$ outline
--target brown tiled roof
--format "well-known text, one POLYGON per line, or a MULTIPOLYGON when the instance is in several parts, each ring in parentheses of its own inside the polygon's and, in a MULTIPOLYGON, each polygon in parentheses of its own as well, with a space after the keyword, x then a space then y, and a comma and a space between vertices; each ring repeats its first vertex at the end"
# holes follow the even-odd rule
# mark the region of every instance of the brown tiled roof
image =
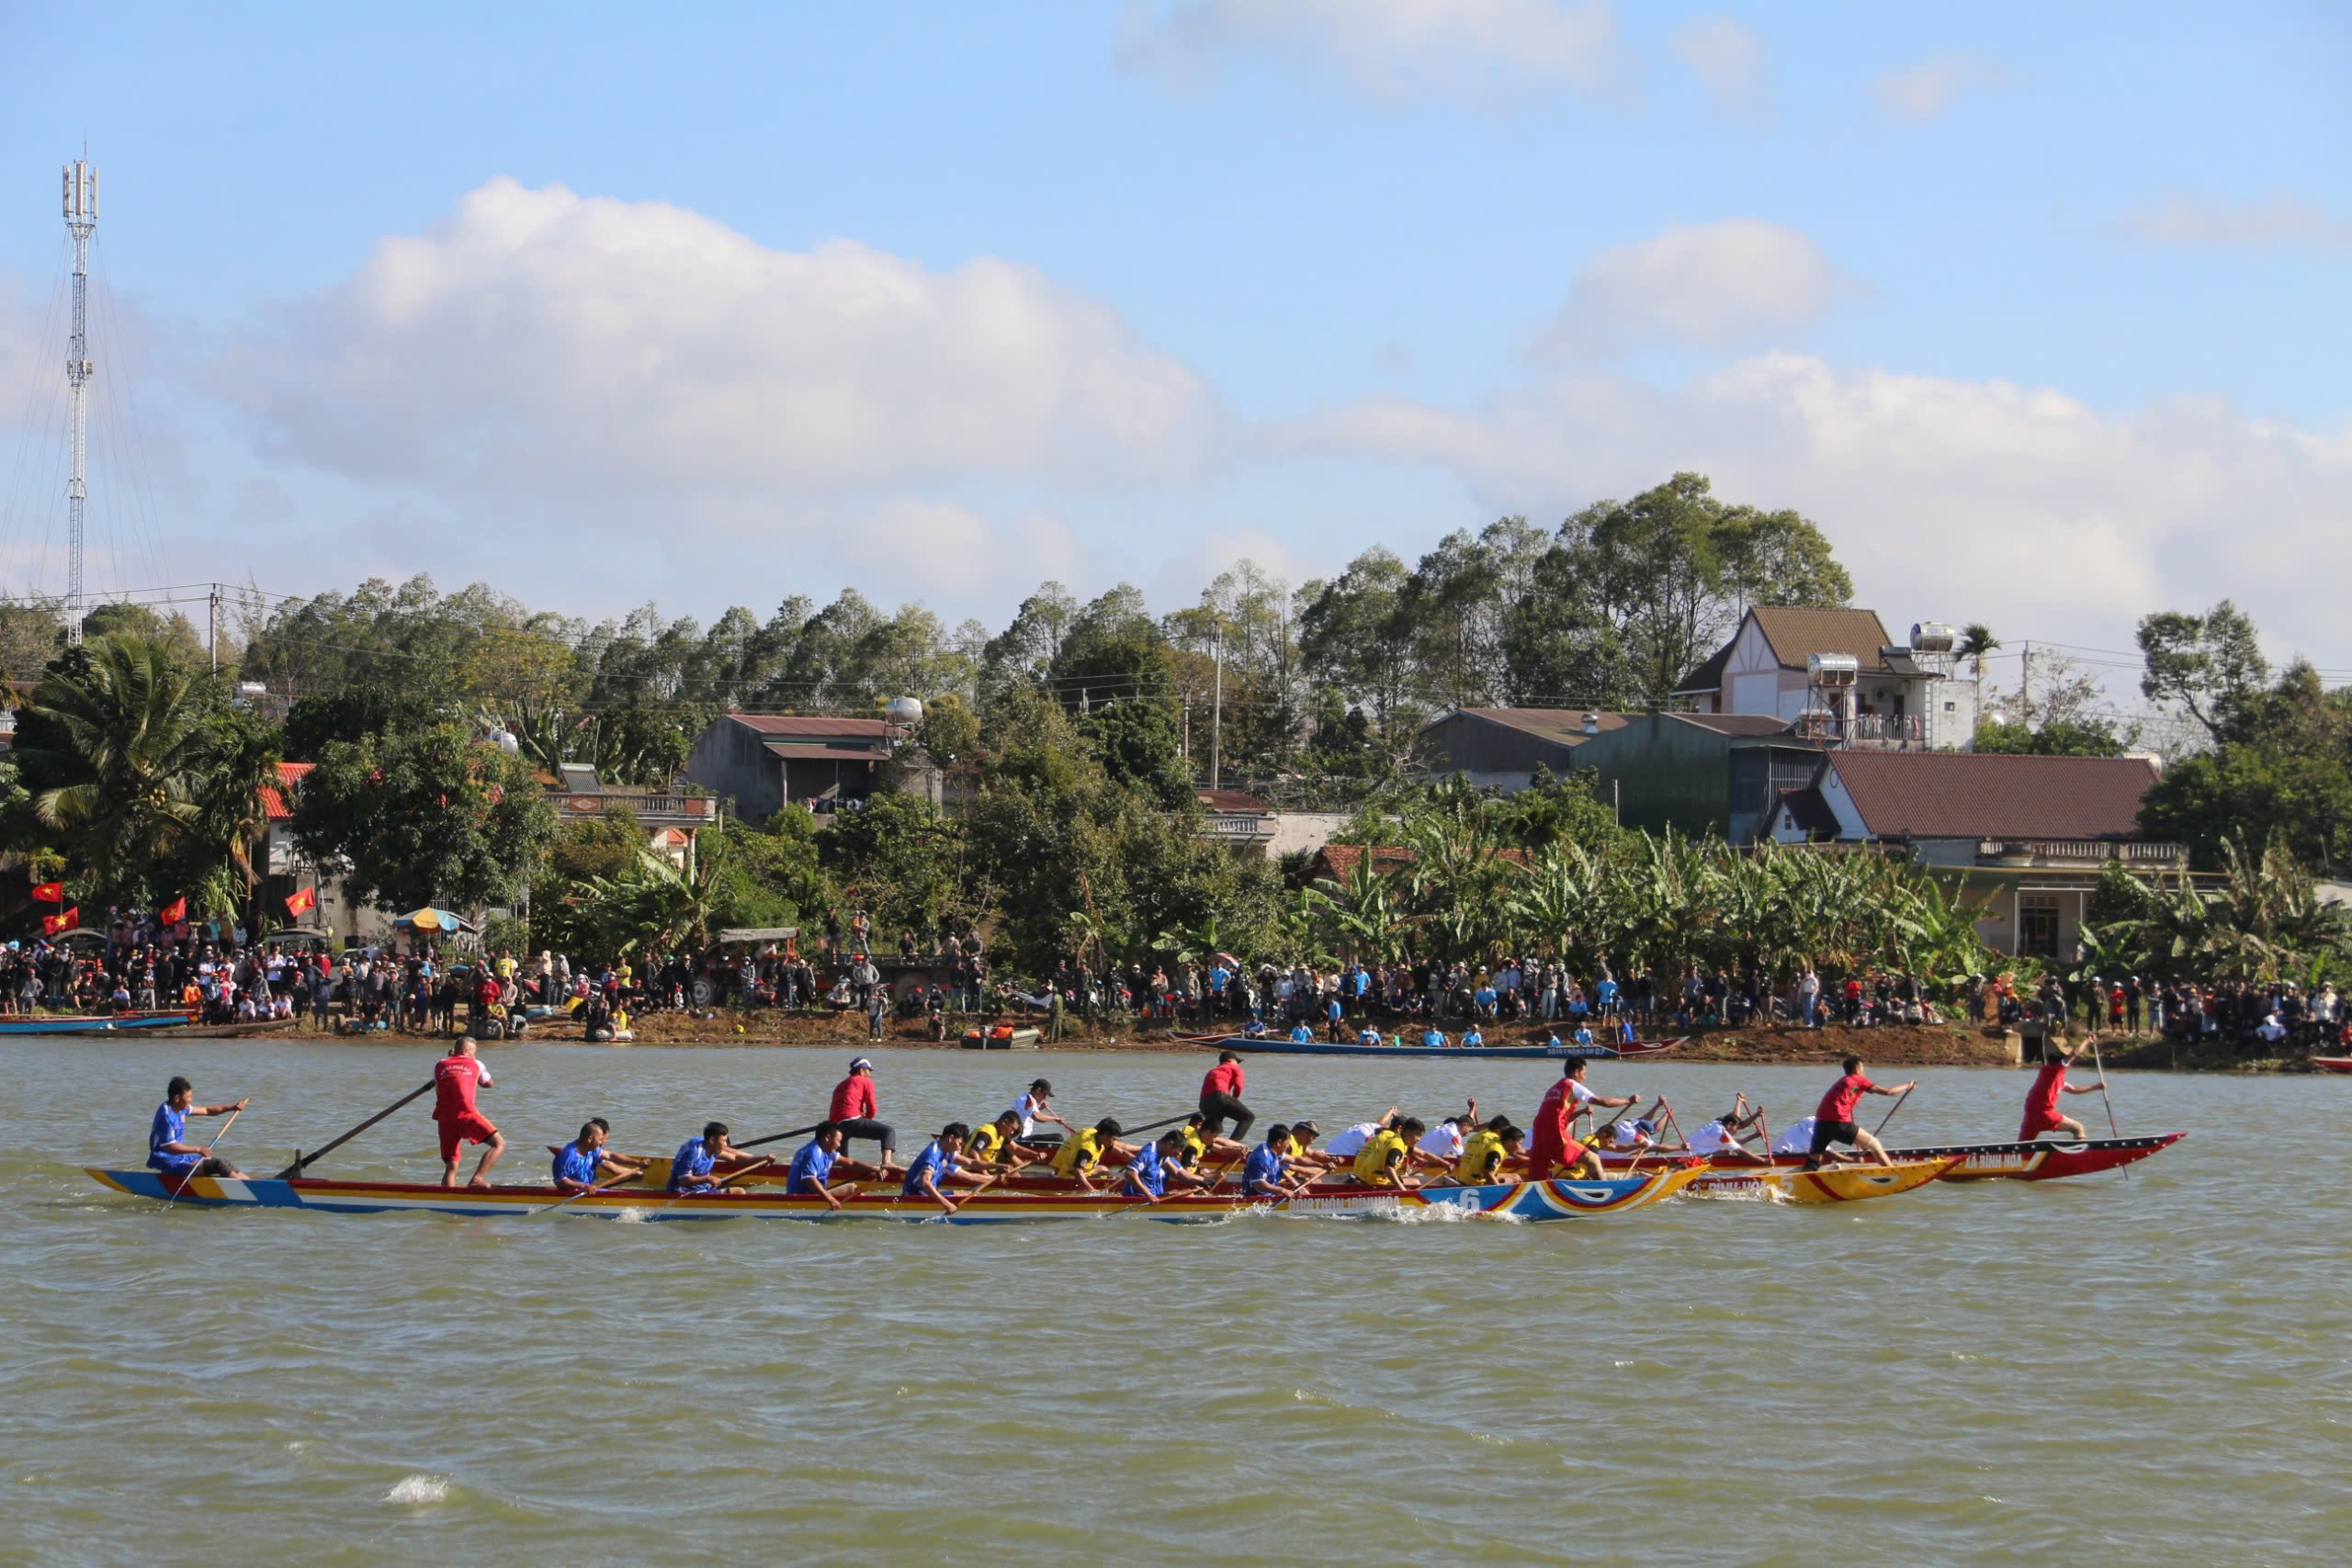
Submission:
POLYGON ((2154 766, 2141 759, 1928 752, 1854 751, 1832 752, 1829 761, 1872 838, 1978 838, 2129 840, 2139 837, 2137 818, 2143 796, 2157 776, 2154 766))
POLYGON ((762 734, 774 737, 888 739, 891 727, 888 720, 813 716, 759 715, 737 713, 727 716, 762 734))
POLYGON ((1204 789, 1195 790, 1196 800, 1207 810, 1222 813, 1272 815, 1273 809, 1267 802, 1247 791, 1231 789, 1204 789))
POLYGON ((1880 651, 1891 641, 1876 612, 1866 609, 1758 606, 1749 610, 1781 666, 1804 671, 1811 654, 1847 654, 1856 657, 1863 673, 1892 673, 1880 651))

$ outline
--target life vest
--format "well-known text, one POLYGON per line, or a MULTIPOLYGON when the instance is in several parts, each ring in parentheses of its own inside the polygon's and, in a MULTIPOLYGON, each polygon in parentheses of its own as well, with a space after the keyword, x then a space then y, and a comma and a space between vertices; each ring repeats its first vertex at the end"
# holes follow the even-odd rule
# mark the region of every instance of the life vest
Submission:
POLYGON ((976 1128, 971 1134, 968 1145, 968 1152, 978 1160, 993 1161, 1005 1145, 1005 1135, 995 1123, 989 1122, 976 1128))
POLYGON ((1095 1129, 1087 1129, 1073 1135, 1063 1143, 1053 1156, 1052 1168, 1057 1177, 1072 1178, 1083 1170, 1090 1170, 1100 1162, 1102 1152, 1102 1136, 1095 1129))
POLYGON ((1352 1172, 1358 1181, 1370 1185, 1391 1185, 1394 1179, 1390 1173, 1392 1159, 1400 1162, 1408 1151, 1405 1138, 1392 1128, 1375 1134, 1358 1154, 1352 1167, 1352 1172))
POLYGON ((1453 1172, 1456 1179, 1465 1184, 1478 1184, 1490 1181, 1506 1155, 1500 1134, 1482 1128, 1466 1140, 1453 1172))

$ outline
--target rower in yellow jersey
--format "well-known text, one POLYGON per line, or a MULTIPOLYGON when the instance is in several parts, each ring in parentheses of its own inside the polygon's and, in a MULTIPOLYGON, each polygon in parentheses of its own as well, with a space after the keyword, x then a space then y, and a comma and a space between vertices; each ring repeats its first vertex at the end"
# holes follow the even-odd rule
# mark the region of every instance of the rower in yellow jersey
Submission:
POLYGON ((1040 1152, 1014 1142, 1020 1129, 1020 1117, 1009 1110, 991 1122, 976 1128, 967 1145, 963 1163, 968 1168, 986 1168, 1001 1175, 1010 1175, 1043 1159, 1040 1152))
POLYGON ((1354 1179, 1361 1185, 1403 1189, 1419 1185, 1410 1178, 1414 1143, 1428 1130, 1418 1118, 1407 1117, 1396 1124, 1373 1133, 1357 1155, 1351 1168, 1354 1179))
POLYGON ((1525 1138, 1522 1132, 1510 1123, 1507 1117, 1498 1116, 1465 1138, 1462 1153, 1448 1177, 1439 1179, 1443 1184, 1466 1186, 1493 1184, 1502 1179, 1500 1172, 1505 1163, 1519 1156, 1525 1138))
POLYGON ((1114 1118, 1104 1118, 1093 1127, 1071 1134, 1054 1154, 1051 1165, 1056 1177, 1074 1180, 1088 1192, 1101 1191, 1091 1176, 1114 1154, 1133 1155, 1133 1149, 1118 1141, 1122 1125, 1114 1118))

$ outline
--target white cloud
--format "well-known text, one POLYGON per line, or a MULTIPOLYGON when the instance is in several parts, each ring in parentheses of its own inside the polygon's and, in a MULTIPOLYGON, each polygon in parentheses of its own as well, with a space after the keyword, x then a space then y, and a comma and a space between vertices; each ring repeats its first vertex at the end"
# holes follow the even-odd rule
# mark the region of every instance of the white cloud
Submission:
MULTIPOLYGON (((2127 648, 2132 622, 2154 608, 2203 605, 2227 593, 2291 640, 2314 641, 2308 585, 2352 574, 2352 537, 2341 525, 2352 504, 2352 423, 2328 434, 2247 417, 2219 400, 2177 398, 2127 415, 2108 415, 2056 390, 1832 367, 1811 356, 1768 353, 1667 393, 1617 377, 1575 377, 1468 414, 1390 400, 1295 423, 1283 433, 1293 451, 1322 455, 1344 451, 1441 466, 1464 478, 1490 511, 1557 517, 1600 496, 1632 494, 1682 468, 1710 473, 1721 495, 1761 505, 1795 507, 1823 525, 1858 581, 1858 599, 1897 621, 1971 618, 2087 646, 2127 648)), ((2322 664, 2352 665, 2352 640, 2326 626, 2322 664)))
POLYGON ((1383 104, 1448 99, 1481 105, 1563 88, 1597 96, 1609 93, 1619 70, 1613 14, 1604 0, 1174 0, 1167 5, 1134 4, 1125 16, 1120 51, 1122 63, 1182 87, 1213 76, 1238 61, 1265 60, 1286 66, 1335 72, 1363 95, 1383 104))
POLYGON ((2303 246, 2336 249, 2352 248, 2352 218, 2335 216, 2282 189, 2259 201, 2230 202, 2177 191, 2118 220, 2111 231, 2153 243, 2197 245, 2303 246))
POLYGON ((268 452, 365 479, 391 479, 471 502, 487 492, 598 497, 757 495, 773 500, 972 476, 1085 485, 1187 474, 1215 437, 1218 415, 1200 378, 1182 363, 1140 343, 1114 310, 1061 287, 1033 266, 983 256, 944 272, 842 240, 797 253, 767 248, 710 219, 668 205, 594 198, 499 178, 465 197, 452 220, 427 236, 388 238, 349 279, 286 310, 271 333, 245 342, 221 369, 232 395, 256 417, 268 452))
POLYGON ((876 602, 893 604, 916 600, 967 608, 999 621, 1043 580, 1086 582, 1092 577, 1083 548, 1065 521, 1051 513, 1027 510, 1000 520, 955 502, 910 497, 886 498, 836 521, 831 547, 844 586, 855 586, 876 602))
POLYGON ((1544 339, 1544 347, 1570 355, 1590 355, 1661 343, 1712 346, 1742 343, 1760 333, 1801 328, 1860 285, 1832 265, 1810 238, 1782 226, 1757 220, 1732 219, 1694 225, 1669 225, 1654 238, 1605 250, 1577 276, 1561 315, 1544 339))
POLYGON ((2007 84, 2009 75, 1999 67, 1976 57, 1961 53, 1949 53, 1926 60, 1905 70, 1882 74, 1870 83, 1871 93, 1885 111, 1912 121, 1922 121, 1942 114, 1967 93, 1996 89, 2007 84))
POLYGON ((1728 13, 1694 17, 1677 29, 1671 39, 1672 47, 1707 87, 1716 112, 1729 119, 1761 118, 1769 109, 1768 51, 1760 36, 1728 13))

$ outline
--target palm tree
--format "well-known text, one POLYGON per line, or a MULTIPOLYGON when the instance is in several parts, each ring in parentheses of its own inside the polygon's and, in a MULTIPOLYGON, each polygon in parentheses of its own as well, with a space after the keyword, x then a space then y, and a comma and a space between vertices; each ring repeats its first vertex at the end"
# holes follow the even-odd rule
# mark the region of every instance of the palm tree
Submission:
POLYGON ((217 897, 240 883, 249 891, 255 878, 249 850, 262 828, 259 786, 275 781, 276 750, 268 734, 218 705, 206 676, 180 663, 168 645, 125 633, 96 640, 34 689, 28 712, 55 728, 62 744, 20 754, 37 775, 66 781, 40 790, 32 802, 38 820, 60 832, 62 847, 88 878, 92 898, 144 906, 174 887, 217 897))
POLYGON ((1983 722, 1983 686, 1986 656, 2004 646, 1984 623, 1969 623, 1962 627, 1954 656, 1972 664, 1975 692, 1973 700, 1978 724, 1983 722))

